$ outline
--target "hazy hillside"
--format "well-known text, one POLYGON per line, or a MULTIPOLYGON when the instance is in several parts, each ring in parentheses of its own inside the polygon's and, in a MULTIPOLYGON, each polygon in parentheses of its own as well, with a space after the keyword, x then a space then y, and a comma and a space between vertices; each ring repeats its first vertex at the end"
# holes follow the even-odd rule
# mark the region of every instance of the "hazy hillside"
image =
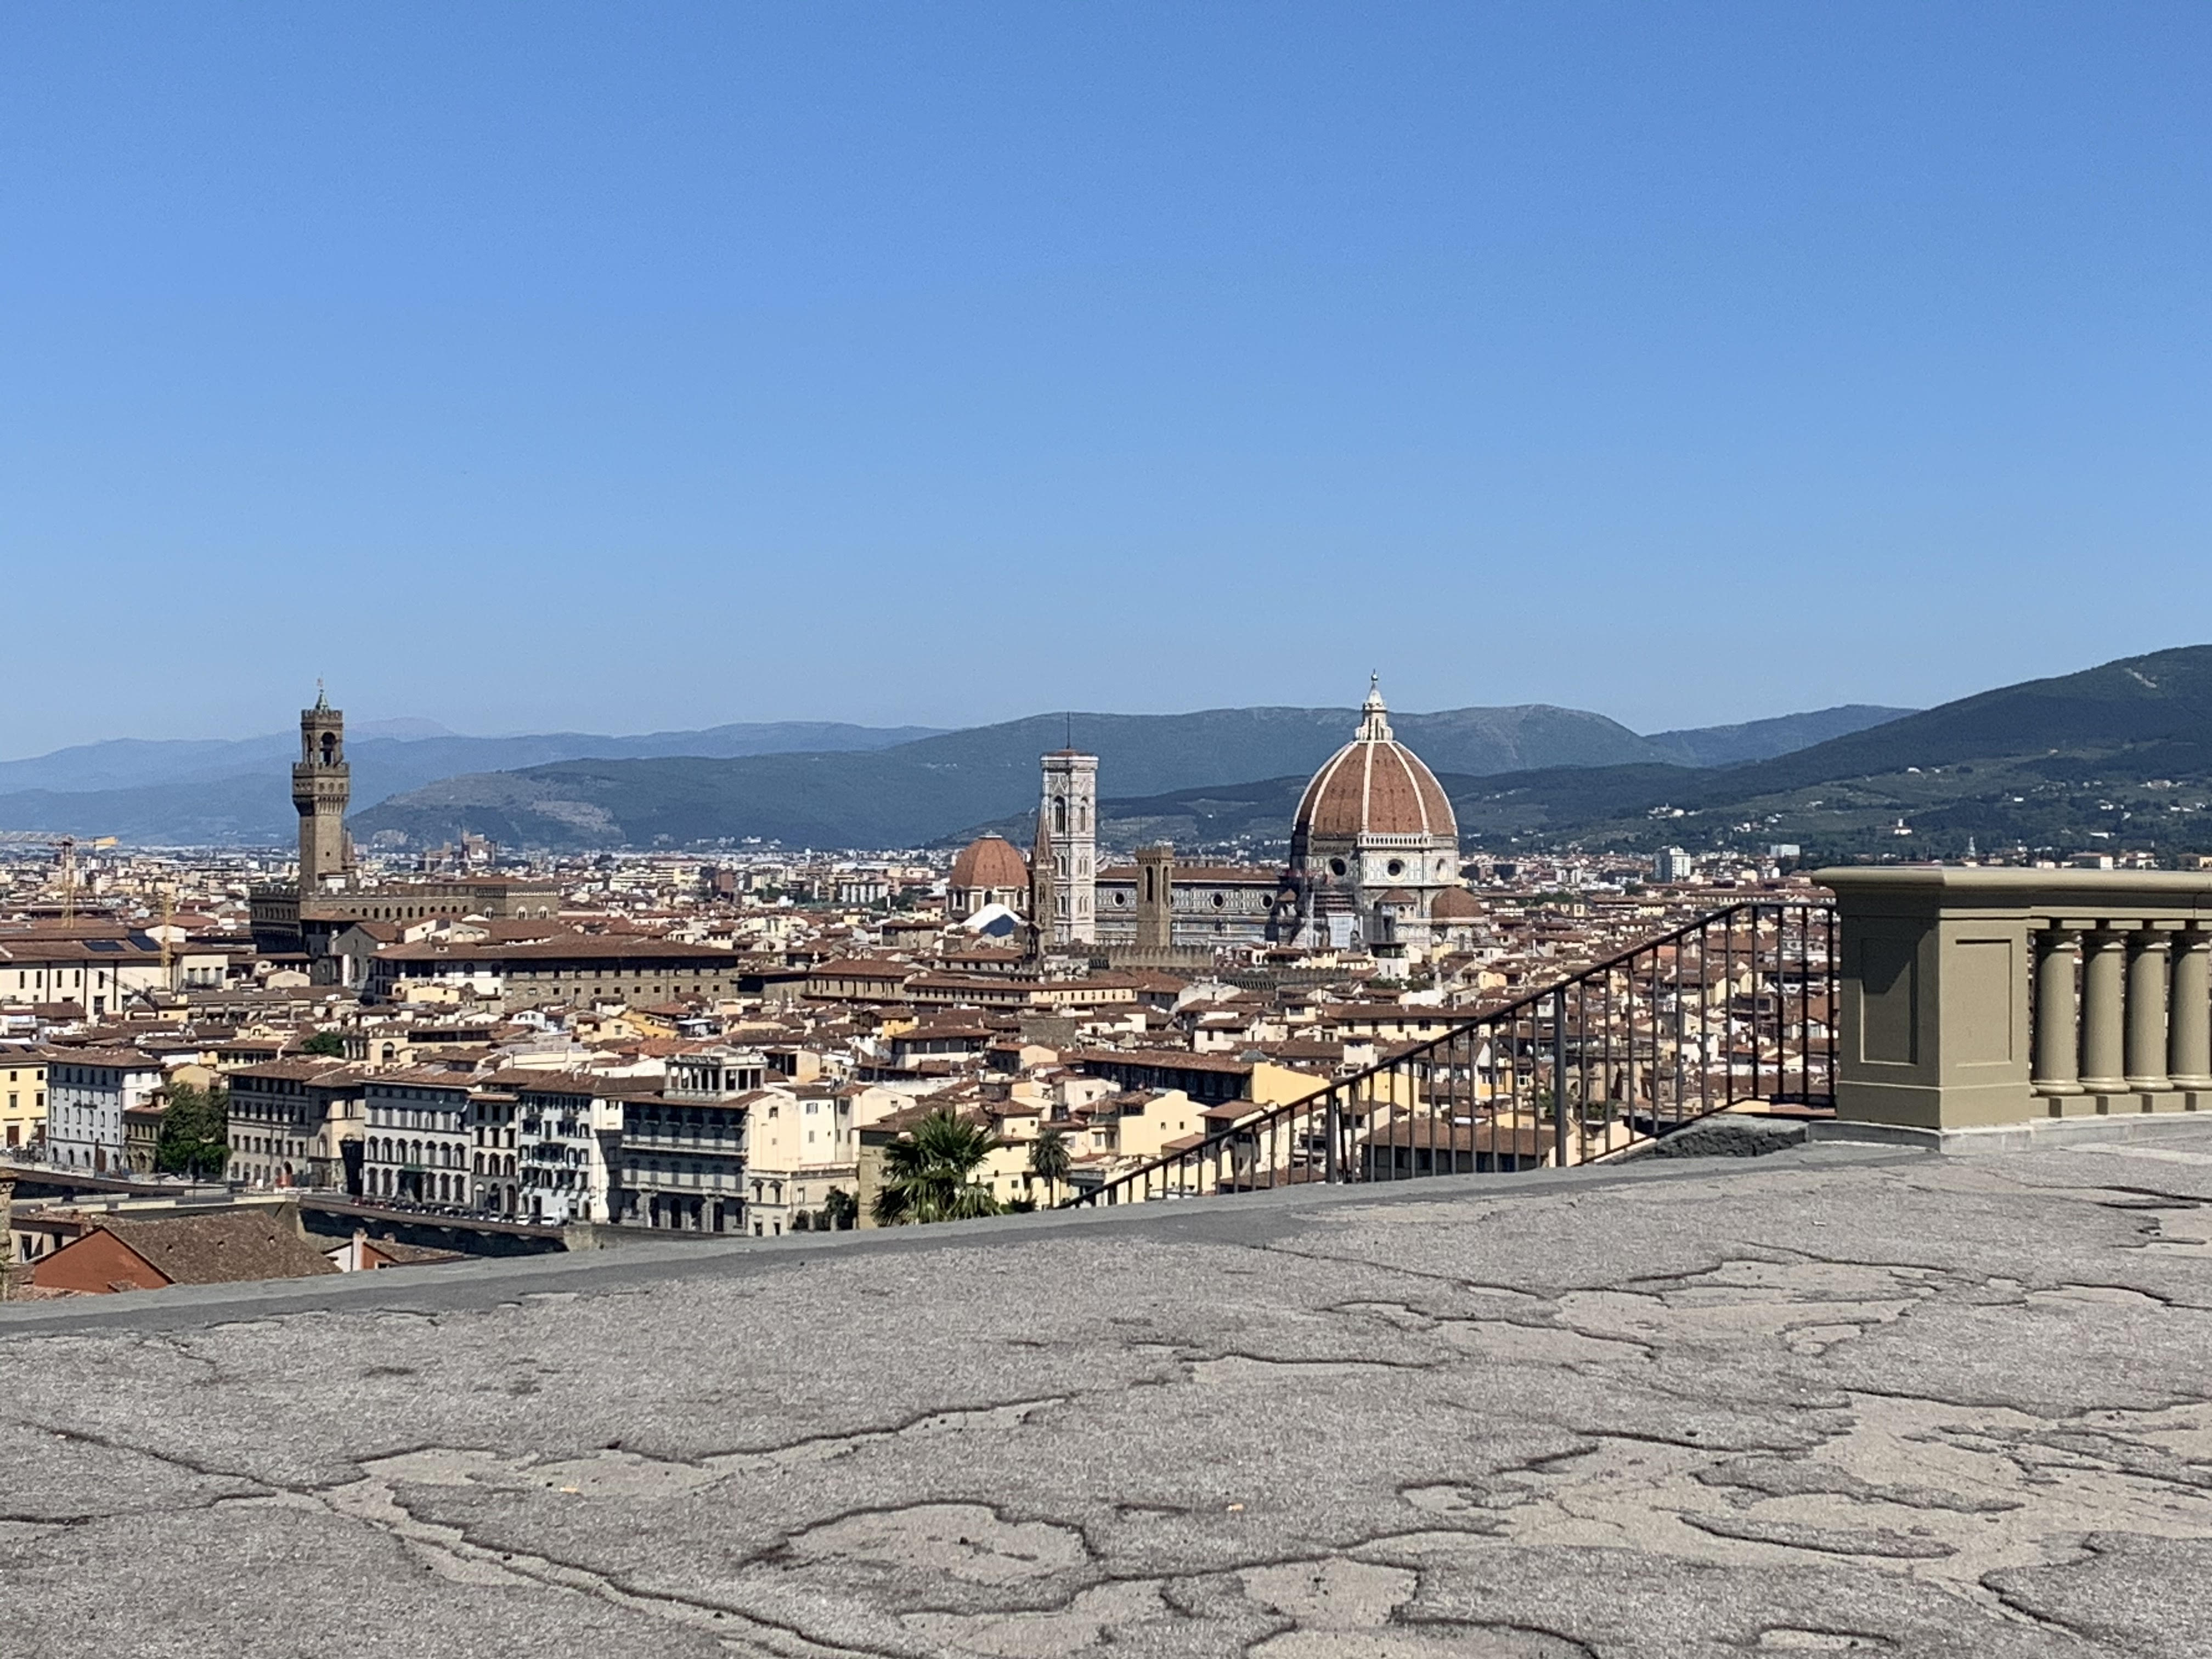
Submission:
POLYGON ((1894 720, 1917 712, 1906 708, 1856 704, 1734 725, 1653 733, 1644 740, 1663 759, 1690 767, 1718 767, 1764 759, 1799 750, 1819 743, 1894 720))
MULTIPOLYGON (((516 847, 680 844, 748 837, 823 846, 913 845, 1030 809, 1038 755, 1067 740, 1068 717, 1045 715, 952 732, 788 721, 629 737, 562 732, 500 738, 461 738, 418 721, 360 725, 350 740, 356 836, 396 845, 447 841, 464 827, 516 847)), ((233 742, 104 742, 0 765, 0 829, 112 835, 140 843, 283 842, 294 833, 288 774, 295 739, 281 732, 233 742)), ((1542 705, 1395 714, 1396 729, 1443 773, 1474 776, 1546 768, 1607 768, 1713 754, 1758 755, 1867 723, 1888 711, 1856 707, 1645 738, 1601 714, 1542 705)), ((1350 735, 1358 718, 1352 709, 1261 708, 1166 715, 1076 714, 1073 738, 1102 757, 1102 787, 1112 796, 1142 797, 1216 784, 1223 777, 1305 775, 1350 735)))
MULTIPOLYGON (((514 845, 677 844, 752 836, 799 846, 916 845, 1034 805, 1039 755, 1073 739, 1101 759, 1102 787, 1149 793, 1190 785, 1231 770, 1310 770, 1349 737, 1359 717, 1351 709, 1249 708, 1168 715, 1042 715, 932 737, 871 753, 769 755, 732 760, 590 761, 442 781, 355 815, 356 837, 397 832, 414 842, 447 838, 462 825, 514 845)), ((1397 723, 1410 743, 1452 757, 1465 771, 1494 772, 1527 764, 1599 764, 1642 753, 1642 739, 1612 720, 1582 712, 1537 706, 1407 715, 1397 723)))
MULTIPOLYGON (((1101 757, 1101 793, 1115 799, 1219 786, 1221 778, 1306 776, 1356 730, 1357 710, 1263 708, 1165 715, 1047 715, 949 733, 866 754, 764 756, 714 763, 687 760, 572 763, 503 774, 446 779, 355 815, 357 838, 406 836, 410 843, 450 839, 462 827, 523 846, 672 845, 753 837, 795 846, 872 847, 925 844, 1034 807, 1039 755, 1068 740, 1101 757)), ((1439 771, 1480 775, 1529 768, 1649 763, 1660 756, 1648 741, 1602 715, 1542 705, 1393 714, 1395 730, 1439 771)))
MULTIPOLYGON (((32 759, 0 763, 0 829, 118 836, 131 841, 182 844, 289 839, 297 821, 289 800, 289 766, 296 753, 296 734, 275 733, 237 741, 112 741, 69 748, 32 759)), ((742 723, 696 731, 621 736, 585 733, 548 733, 503 738, 464 738, 430 726, 430 735, 416 735, 428 722, 369 722, 348 734, 356 803, 371 803, 459 774, 499 771, 578 758, 684 755, 726 757, 793 750, 855 750, 893 745, 933 733, 922 727, 875 728, 828 722, 742 723)))

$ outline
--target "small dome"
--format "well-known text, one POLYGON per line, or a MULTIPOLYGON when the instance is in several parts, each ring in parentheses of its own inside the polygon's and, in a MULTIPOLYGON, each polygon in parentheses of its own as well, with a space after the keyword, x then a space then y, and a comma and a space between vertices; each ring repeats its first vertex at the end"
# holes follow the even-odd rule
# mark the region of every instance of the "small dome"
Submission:
POLYGON ((962 850, 954 861, 948 884, 952 890, 1026 890, 1030 878, 1027 865, 1020 852, 1002 837, 988 836, 979 838, 962 850))
POLYGON ((1431 915, 1432 920, 1443 921, 1470 921, 1477 919, 1483 914, 1480 902, 1464 887, 1449 887, 1438 893, 1431 902, 1431 915))
POLYGON ((1427 836, 1456 842, 1456 821, 1443 790, 1425 763, 1393 737, 1379 690, 1370 690, 1358 736, 1321 768, 1306 789, 1298 807, 1293 830, 1319 837, 1354 838, 1364 836, 1427 836))

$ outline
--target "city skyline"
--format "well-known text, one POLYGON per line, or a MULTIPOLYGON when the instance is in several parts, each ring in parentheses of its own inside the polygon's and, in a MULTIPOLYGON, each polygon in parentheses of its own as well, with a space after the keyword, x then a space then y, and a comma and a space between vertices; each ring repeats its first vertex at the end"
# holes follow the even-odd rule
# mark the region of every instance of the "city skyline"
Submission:
POLYGON ((1109 20, 1006 9, 472 13, 399 6, 362 14, 14 12, 0 81, 0 190, 9 207, 1 544, 19 608, 73 621, 22 639, 0 753, 125 734, 237 735, 350 654, 349 701, 477 731, 669 729, 708 702, 721 717, 961 726, 1034 710, 1330 703, 1379 661, 1405 708, 1545 702, 1597 709, 1645 732, 1856 701, 1918 705, 2048 671, 2188 641, 2208 528, 2206 79, 2212 24, 2191 10, 1792 14, 1719 7, 1556 12, 1122 9, 1109 20), (87 627, 132 644, 93 677, 74 672, 87 627), (2180 595, 2172 623, 2145 622, 2143 591, 2180 595))

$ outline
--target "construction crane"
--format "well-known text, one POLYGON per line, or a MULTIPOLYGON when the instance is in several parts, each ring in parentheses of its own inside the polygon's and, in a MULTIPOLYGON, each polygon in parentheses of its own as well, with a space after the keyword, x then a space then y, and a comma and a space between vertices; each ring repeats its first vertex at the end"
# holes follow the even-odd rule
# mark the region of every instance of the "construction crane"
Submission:
MULTIPOLYGON (((73 927, 75 911, 76 879, 76 850, 80 842, 79 837, 64 834, 52 843, 60 854, 63 890, 63 924, 65 932, 73 927)), ((118 837, 111 836, 85 841, 82 843, 90 850, 104 849, 118 845, 118 837)))

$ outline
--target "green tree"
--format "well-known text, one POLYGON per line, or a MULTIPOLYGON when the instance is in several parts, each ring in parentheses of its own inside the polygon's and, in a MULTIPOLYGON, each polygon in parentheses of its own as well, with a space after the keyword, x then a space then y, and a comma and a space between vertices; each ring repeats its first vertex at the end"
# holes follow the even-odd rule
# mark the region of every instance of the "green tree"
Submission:
POLYGON ((1046 1184, 1048 1205, 1056 1200, 1058 1188, 1068 1179, 1073 1157, 1064 1132, 1049 1127, 1042 1130, 1031 1144, 1028 1161, 1030 1172, 1046 1184))
POLYGON ((315 1031, 301 1046, 298 1053, 307 1055, 343 1058, 346 1046, 341 1035, 337 1030, 326 1029, 315 1031))
POLYGON ((823 1231, 838 1231, 849 1230, 856 1226, 859 1212, 858 1200, 852 1194, 841 1188, 833 1188, 828 1195, 818 1218, 818 1229, 823 1231))
POLYGON ((884 1152, 885 1182, 874 1199, 873 1212, 878 1224, 925 1224, 999 1214, 1002 1209, 988 1183, 975 1180, 975 1172, 1000 1143, 985 1130, 963 1121, 952 1109, 935 1110, 917 1123, 909 1137, 893 1143, 884 1152))
POLYGON ((170 1088, 168 1108, 163 1112, 155 1153, 155 1170, 162 1172, 184 1174, 201 1180, 221 1176, 229 1161, 227 1123, 228 1096, 227 1086, 218 1084, 206 1090, 181 1083, 170 1088))

